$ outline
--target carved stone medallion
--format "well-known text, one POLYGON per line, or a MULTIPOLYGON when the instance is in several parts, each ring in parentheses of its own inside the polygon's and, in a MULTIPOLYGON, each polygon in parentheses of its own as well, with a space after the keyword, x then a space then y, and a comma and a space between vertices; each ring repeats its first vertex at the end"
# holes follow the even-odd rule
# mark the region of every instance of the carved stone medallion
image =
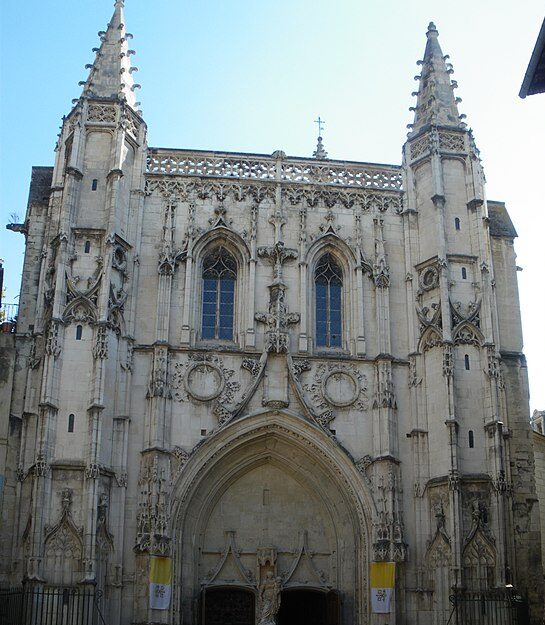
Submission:
POLYGON ((219 396, 223 391, 225 384, 225 380, 220 369, 210 362, 196 362, 189 366, 186 373, 184 383, 186 390, 190 396, 199 401, 209 401, 219 396))
POLYGON ((358 397, 360 392, 360 386, 358 381, 348 372, 337 369, 325 376, 322 382, 322 392, 327 401, 333 406, 342 407, 348 406, 354 403, 358 397))

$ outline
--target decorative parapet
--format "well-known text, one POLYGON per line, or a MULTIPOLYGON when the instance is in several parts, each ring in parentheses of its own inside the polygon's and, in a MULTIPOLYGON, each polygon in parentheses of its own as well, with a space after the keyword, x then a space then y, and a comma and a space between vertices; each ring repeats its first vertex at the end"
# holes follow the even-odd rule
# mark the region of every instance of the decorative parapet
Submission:
POLYGON ((149 148, 146 173, 173 176, 199 177, 309 184, 387 191, 402 191, 402 182, 401 167, 393 165, 378 165, 366 163, 330 160, 318 163, 313 159, 291 157, 262 155, 149 148))

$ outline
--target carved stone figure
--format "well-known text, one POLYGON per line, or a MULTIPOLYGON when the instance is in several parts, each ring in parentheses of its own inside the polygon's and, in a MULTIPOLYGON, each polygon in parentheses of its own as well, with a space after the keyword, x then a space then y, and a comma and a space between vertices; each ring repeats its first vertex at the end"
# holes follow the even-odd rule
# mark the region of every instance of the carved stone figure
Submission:
POLYGON ((280 607, 281 577, 274 577, 273 571, 268 571, 265 578, 259 588, 258 625, 276 625, 276 617, 280 607))

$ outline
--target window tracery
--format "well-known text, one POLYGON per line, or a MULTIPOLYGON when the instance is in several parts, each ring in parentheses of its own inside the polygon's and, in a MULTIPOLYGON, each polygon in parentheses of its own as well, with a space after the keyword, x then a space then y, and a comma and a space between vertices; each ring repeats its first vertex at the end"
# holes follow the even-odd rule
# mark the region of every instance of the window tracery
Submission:
POLYGON ((326 253, 319 261, 316 267, 314 279, 315 285, 316 345, 320 347, 342 347, 342 300, 343 278, 341 268, 331 253, 326 253))
POLYGON ((233 340, 234 316, 235 290, 237 275, 237 264, 230 252, 223 247, 217 247, 204 258, 202 273, 202 317, 201 334, 203 339, 210 339, 233 340))

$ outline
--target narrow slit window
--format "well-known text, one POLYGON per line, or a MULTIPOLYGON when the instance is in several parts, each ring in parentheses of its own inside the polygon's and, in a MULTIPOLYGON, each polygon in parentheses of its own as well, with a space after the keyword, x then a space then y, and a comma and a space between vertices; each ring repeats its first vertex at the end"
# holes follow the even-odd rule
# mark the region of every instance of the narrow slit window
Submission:
POLYGON ((472 430, 469 430, 468 437, 469 448, 474 448, 474 434, 472 430))
POLYGON ((467 279, 467 271, 465 267, 462 267, 461 270, 462 279, 467 279))
POLYGON ((91 188, 92 191, 96 191, 98 186, 98 180, 93 178, 91 188))
POLYGON ((84 244, 84 253, 89 253, 90 251, 91 244, 89 240, 86 240, 84 244))
POLYGON ((460 220, 457 216, 454 221, 455 223, 455 229, 458 231, 462 230, 461 229, 461 225, 460 220))
POLYGON ((341 347, 342 343, 342 290, 343 286, 342 271, 332 255, 328 253, 321 258, 315 270, 315 305, 316 327, 316 345, 323 347, 341 347))
POLYGON ((74 431, 75 415, 73 414, 69 414, 68 419, 68 431, 69 433, 73 433, 74 431))
POLYGON ((76 340, 81 340, 82 338, 83 328, 81 325, 77 325, 76 328, 76 334, 75 336, 76 340))
POLYGON ((470 370, 470 360, 469 355, 466 354, 464 357, 464 361, 465 367, 466 370, 470 370))
POLYGON ((220 246, 206 257, 203 264, 202 283, 202 320, 201 333, 203 339, 210 339, 233 340, 234 326, 234 311, 237 270, 236 262, 232 255, 224 248, 220 246))

